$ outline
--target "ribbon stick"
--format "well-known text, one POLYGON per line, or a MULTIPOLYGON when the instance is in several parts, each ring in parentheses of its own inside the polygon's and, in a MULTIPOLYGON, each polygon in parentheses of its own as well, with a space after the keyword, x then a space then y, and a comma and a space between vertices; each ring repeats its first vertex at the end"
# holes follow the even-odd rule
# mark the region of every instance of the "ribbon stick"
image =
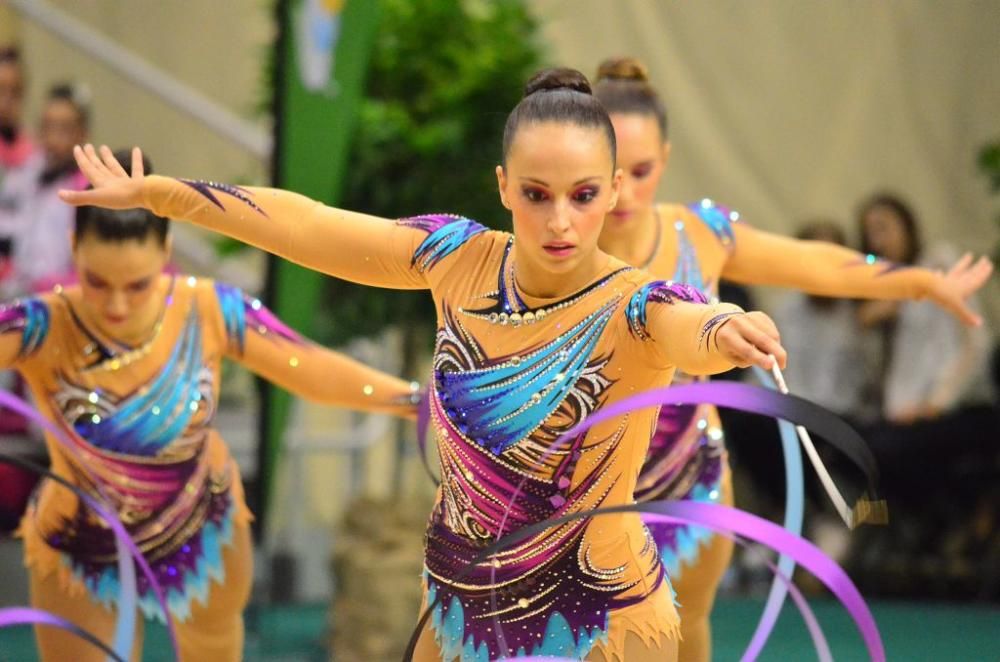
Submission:
MULTIPOLYGON (((881 500, 871 501, 867 499, 860 499, 854 509, 850 508, 834 482, 818 453, 807 429, 800 425, 796 425, 795 429, 808 456, 824 488, 838 512, 848 528, 852 529, 862 523, 868 522, 885 524, 888 517, 885 502, 881 500)), ((787 395, 789 391, 782 374, 775 361, 772 368, 772 373, 780 392, 787 395)))

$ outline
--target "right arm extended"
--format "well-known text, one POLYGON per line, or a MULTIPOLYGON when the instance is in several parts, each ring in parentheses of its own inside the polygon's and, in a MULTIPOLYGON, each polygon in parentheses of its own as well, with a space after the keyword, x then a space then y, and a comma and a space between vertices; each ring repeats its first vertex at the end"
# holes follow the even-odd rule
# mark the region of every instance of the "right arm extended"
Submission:
POLYGON ((413 260, 416 249, 427 237, 427 232, 386 219, 332 208, 298 194, 274 189, 247 187, 143 175, 140 151, 134 149, 132 175, 127 175, 107 148, 102 146, 100 157, 91 145, 75 148, 76 161, 93 186, 93 190, 77 192, 65 191, 60 193, 63 200, 73 205, 92 205, 116 209, 144 207, 159 215, 188 221, 229 236, 323 273, 363 284, 399 289, 420 289, 429 287, 423 272, 413 260))

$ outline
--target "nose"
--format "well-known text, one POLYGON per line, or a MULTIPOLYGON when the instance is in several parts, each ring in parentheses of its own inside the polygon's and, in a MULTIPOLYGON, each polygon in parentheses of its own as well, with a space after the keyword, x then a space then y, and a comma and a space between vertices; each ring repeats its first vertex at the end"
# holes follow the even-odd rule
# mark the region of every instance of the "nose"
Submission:
POLYGON ((568 200, 560 200, 554 206, 553 212, 549 218, 547 226, 549 231, 556 236, 562 235, 570 229, 571 225, 571 215, 572 211, 568 200))
POLYGON ((633 184, 629 176, 625 176, 623 179, 616 204, 614 209, 630 209, 632 205, 633 195, 633 184))
POLYGON ((106 308, 106 312, 111 315, 118 317, 123 317, 128 313, 128 308, 126 296, 123 291, 113 291, 107 301, 106 308))

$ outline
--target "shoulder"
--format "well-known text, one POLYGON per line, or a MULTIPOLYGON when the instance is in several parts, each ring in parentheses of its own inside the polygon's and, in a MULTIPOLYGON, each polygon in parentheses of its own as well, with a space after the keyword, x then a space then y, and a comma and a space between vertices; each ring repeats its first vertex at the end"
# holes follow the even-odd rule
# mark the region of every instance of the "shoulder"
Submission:
POLYGON ((494 234, 505 234, 492 232, 485 226, 471 219, 451 214, 429 214, 398 219, 397 224, 425 232, 426 236, 415 250, 411 260, 412 265, 419 271, 426 272, 475 238, 482 239, 494 234))
POLYGON ((685 206, 690 218, 697 220, 711 231, 719 242, 725 246, 732 246, 735 240, 734 224, 741 219, 740 213, 707 197, 685 206))
POLYGON ((19 334, 21 338, 19 357, 26 358, 35 354, 44 343, 52 327, 53 317, 53 308, 60 309, 65 305, 59 300, 57 294, 20 298, 0 306, 0 334, 19 334))

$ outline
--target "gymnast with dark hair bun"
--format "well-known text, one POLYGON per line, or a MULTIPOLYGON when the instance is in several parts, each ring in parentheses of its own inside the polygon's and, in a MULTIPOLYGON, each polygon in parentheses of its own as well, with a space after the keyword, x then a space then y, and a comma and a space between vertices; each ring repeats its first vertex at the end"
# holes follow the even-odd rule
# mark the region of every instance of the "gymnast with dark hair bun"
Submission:
POLYGON ((650 409, 624 414, 556 444, 563 434, 591 415, 638 392, 668 385, 676 368, 691 374, 712 374, 737 366, 785 364, 777 330, 766 315, 723 303, 709 304, 695 287, 654 279, 597 247, 605 216, 616 207, 622 176, 616 165, 616 140, 612 122, 582 73, 558 68, 537 73, 506 121, 502 163, 496 169, 501 202, 511 213, 513 232, 491 231, 471 219, 433 214, 393 220, 332 208, 290 192, 154 176, 126 175, 106 149, 78 148, 75 156, 95 190, 65 193, 66 202, 120 209, 140 207, 226 234, 326 274, 373 286, 430 291, 437 310, 437 331, 429 396, 431 428, 439 446, 441 485, 426 529, 424 602, 434 610, 417 643, 414 660, 485 661, 527 655, 606 661, 659 662, 676 658, 680 626, 668 577, 639 514, 629 513, 573 520, 532 536, 461 576, 479 552, 497 538, 548 518, 631 503, 656 413, 650 409))
MULTIPOLYGON (((792 239, 752 228, 738 213, 707 198, 690 204, 657 203, 655 196, 671 155, 666 104, 650 83, 646 66, 635 58, 610 58, 599 66, 594 93, 610 114, 617 141, 617 162, 623 172, 621 192, 601 231, 599 246, 604 251, 656 277, 693 286, 713 301, 721 278, 748 285, 773 285, 799 289, 813 295, 842 298, 889 299, 928 299, 966 324, 979 326, 981 319, 968 304, 968 298, 986 282, 993 268, 990 260, 966 254, 945 273, 891 263, 832 243, 792 239)), ((663 406, 637 484, 636 499, 641 502, 665 499, 683 499, 732 505, 733 495, 723 433, 715 406, 663 406)), ((705 661, 711 658, 709 618, 718 585, 732 555, 733 542, 699 527, 661 523, 648 524, 679 596, 681 620, 680 660, 705 661)), ((674 383, 690 382, 694 378, 679 372, 674 383)))

